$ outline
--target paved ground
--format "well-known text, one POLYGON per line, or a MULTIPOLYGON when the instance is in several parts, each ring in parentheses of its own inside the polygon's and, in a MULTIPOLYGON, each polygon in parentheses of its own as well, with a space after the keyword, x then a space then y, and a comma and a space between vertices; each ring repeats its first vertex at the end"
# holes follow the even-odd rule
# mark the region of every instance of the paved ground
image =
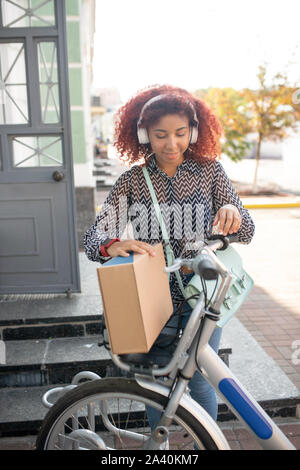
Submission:
MULTIPOLYGON (((246 429, 242 428, 238 422, 230 422, 220 425, 227 440, 230 446, 231 450, 262 450, 258 443, 254 439, 246 429)), ((297 449, 300 450, 300 420, 295 418, 281 418, 276 420, 279 427, 297 449)), ((0 439, 0 451, 5 450, 34 450, 36 436, 27 436, 25 437, 20 437, 4 438, 0 439)), ((173 432, 170 438, 170 450, 178 450, 182 446, 183 438, 181 433, 173 432)))
MULTIPOLYGON (((231 450, 262 450, 258 443, 254 439, 246 429, 242 428, 238 422, 233 422, 221 426, 230 446, 231 450)), ((285 420, 281 419, 279 420, 275 420, 279 426, 281 430, 288 438, 296 448, 298 451, 300 448, 300 419, 293 419, 285 420)))
POLYGON ((250 246, 236 246, 243 257, 245 267, 252 276, 255 282, 255 286, 237 316, 256 340, 283 370, 292 382, 300 389, 300 280, 299 276, 300 268, 300 209, 294 208, 278 208, 274 209, 249 209, 256 224, 256 234, 250 246))
MULTIPOLYGON (((300 180, 299 182, 300 160, 295 156, 299 154, 299 150, 295 149, 289 156, 286 154, 285 158, 281 160, 272 159, 268 158, 260 160, 258 171, 258 184, 267 184, 273 187, 276 186, 293 193, 300 194, 300 180)), ((224 156, 221 161, 227 173, 232 180, 241 182, 252 183, 254 176, 256 163, 255 159, 245 159, 237 163, 224 156)))

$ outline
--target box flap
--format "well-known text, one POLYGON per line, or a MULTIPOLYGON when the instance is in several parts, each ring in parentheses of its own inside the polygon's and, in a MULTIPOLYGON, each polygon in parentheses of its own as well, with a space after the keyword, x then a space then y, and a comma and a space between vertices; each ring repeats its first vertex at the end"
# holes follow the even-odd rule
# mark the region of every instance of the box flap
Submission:
POLYGON ((130 255, 128 257, 124 257, 120 256, 114 257, 109 260, 102 265, 101 268, 104 267, 108 267, 117 265, 122 264, 129 264, 134 262, 134 253, 130 251, 130 255))

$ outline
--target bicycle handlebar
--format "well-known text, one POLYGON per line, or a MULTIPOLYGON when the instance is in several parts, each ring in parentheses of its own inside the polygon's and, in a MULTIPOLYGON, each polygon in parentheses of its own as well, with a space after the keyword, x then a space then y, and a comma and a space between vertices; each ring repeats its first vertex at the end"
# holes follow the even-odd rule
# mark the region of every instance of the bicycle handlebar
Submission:
POLYGON ((200 249, 198 255, 193 259, 188 259, 176 258, 171 266, 164 268, 165 272, 174 272, 184 266, 202 276, 206 280, 216 280, 219 274, 225 274, 224 270, 212 255, 212 252, 218 250, 223 250, 227 248, 229 244, 239 241, 237 234, 231 234, 226 236, 220 235, 214 235, 205 241, 205 245, 200 249))
POLYGON ((238 242, 238 236, 235 232, 235 234, 229 234, 225 236, 220 234, 212 235, 207 239, 208 243, 208 244, 212 250, 225 250, 228 246, 230 244, 236 242, 238 242), (215 247, 214 241, 218 242, 215 247), (222 242, 221 246, 220 247, 220 242, 222 242))
POLYGON ((199 272, 205 280, 216 280, 218 276, 215 265, 214 261, 209 257, 206 255, 202 255, 202 257, 198 263, 198 264, 197 268, 199 272))

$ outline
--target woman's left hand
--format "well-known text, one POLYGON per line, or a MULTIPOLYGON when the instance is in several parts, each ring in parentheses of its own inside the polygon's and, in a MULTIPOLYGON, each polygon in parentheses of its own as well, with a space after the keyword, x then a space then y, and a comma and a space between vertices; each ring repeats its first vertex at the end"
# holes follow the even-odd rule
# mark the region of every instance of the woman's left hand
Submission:
POLYGON ((225 236, 228 234, 236 233, 240 229, 242 219, 239 211, 237 207, 233 205, 229 204, 220 208, 217 213, 214 219, 213 226, 216 226, 219 222, 219 227, 218 232, 225 236))

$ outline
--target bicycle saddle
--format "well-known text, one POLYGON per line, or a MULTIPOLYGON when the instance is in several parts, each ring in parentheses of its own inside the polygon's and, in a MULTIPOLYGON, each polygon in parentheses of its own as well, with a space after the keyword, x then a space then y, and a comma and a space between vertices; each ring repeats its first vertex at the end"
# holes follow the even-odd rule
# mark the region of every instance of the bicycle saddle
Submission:
POLYGON ((135 353, 137 354, 130 354, 120 355, 120 359, 128 364, 130 364, 139 365, 144 367, 151 368, 155 365, 159 366, 160 367, 165 367, 170 361, 172 356, 151 357, 148 352, 147 354, 139 353, 135 353))
POLYGON ((136 353, 119 355, 120 359, 125 362, 129 364, 139 365, 145 367, 152 367, 156 365, 161 368, 166 366, 170 361, 176 348, 176 344, 171 344, 170 336, 164 335, 160 335, 159 342, 156 341, 148 353, 136 353))

